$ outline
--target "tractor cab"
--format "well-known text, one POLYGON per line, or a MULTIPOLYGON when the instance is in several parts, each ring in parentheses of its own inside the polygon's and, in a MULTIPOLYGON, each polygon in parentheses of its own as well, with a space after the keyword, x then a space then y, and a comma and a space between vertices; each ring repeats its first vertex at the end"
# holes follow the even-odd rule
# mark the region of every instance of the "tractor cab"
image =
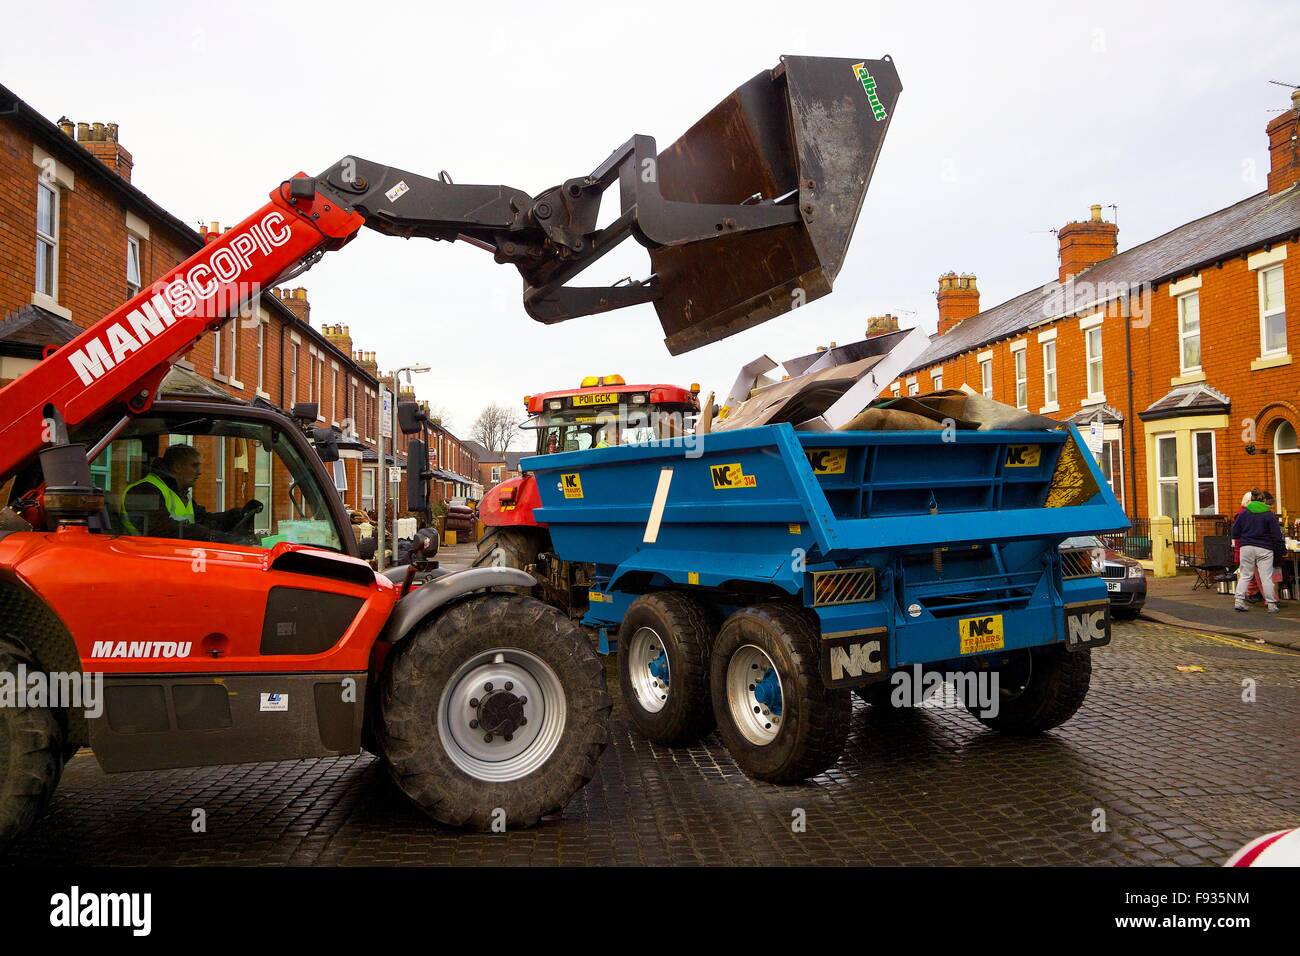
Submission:
MULTIPOLYGON (((700 411, 697 383, 687 388, 664 384, 627 384, 621 375, 585 377, 578 388, 552 391, 525 397, 524 404, 531 417, 520 427, 536 432, 535 454, 540 455, 684 438, 693 435, 700 411)), ((475 566, 504 565, 530 571, 538 581, 537 596, 578 618, 586 611, 591 567, 561 561, 552 554, 549 532, 532 513, 541 501, 535 478, 530 473, 498 483, 485 494, 478 513, 486 531, 479 541, 475 566)))
POLYGON ((584 377, 579 389, 554 391, 525 397, 525 408, 532 415, 521 427, 536 432, 535 452, 540 455, 619 445, 635 445, 655 440, 677 438, 693 433, 699 413, 698 384, 689 389, 670 385, 627 385, 622 375, 584 377))

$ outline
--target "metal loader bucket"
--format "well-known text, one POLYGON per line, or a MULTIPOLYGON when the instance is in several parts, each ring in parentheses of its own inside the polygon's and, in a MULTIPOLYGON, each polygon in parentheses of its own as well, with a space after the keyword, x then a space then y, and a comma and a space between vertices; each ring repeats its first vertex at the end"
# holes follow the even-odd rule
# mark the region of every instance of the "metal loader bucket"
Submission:
MULTIPOLYGON (((754 206, 777 206, 772 225, 753 224, 750 217, 719 216, 712 236, 674 236, 671 229, 647 230, 644 207, 636 227, 639 239, 648 246, 659 294, 655 302, 669 350, 675 354, 727 337, 829 293, 841 266, 902 85, 891 60, 786 56, 774 70, 762 72, 737 89, 658 156, 658 186, 667 211, 679 203, 727 205, 758 214, 754 206)), ((662 217, 671 225, 671 212, 662 217)))

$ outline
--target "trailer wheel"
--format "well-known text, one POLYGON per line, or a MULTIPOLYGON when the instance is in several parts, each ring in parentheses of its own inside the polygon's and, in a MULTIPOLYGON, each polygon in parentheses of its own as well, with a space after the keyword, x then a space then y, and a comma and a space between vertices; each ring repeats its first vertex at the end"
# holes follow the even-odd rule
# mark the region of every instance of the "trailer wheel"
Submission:
POLYGON ((1033 735, 1055 727, 1070 719, 1083 703, 1090 687, 1091 659, 1089 649, 1070 651, 1059 644, 1034 648, 1011 655, 999 670, 999 698, 997 715, 982 714, 980 708, 968 705, 967 709, 987 727, 1009 735, 1033 735))
MULTIPOLYGON (((64 732, 56 712, 48 708, 0 706, 0 850, 19 837, 44 811, 61 775, 64 757, 64 732)), ((8 673, 17 682, 20 667, 26 672, 38 670, 39 666, 34 657, 17 643, 0 637, 0 673, 8 673)))
POLYGON ((709 651, 718 626, 711 608, 684 594, 669 591, 642 595, 632 603, 621 625, 618 640, 618 658, 621 691, 634 725, 647 739, 667 747, 693 744, 713 729, 715 723, 709 692, 709 651))
POLYGON ((724 622, 714 646, 710 670, 711 697, 721 737, 738 766, 749 776, 775 783, 793 783, 822 772, 837 762, 848 733, 852 706, 848 690, 828 690, 823 686, 819 666, 819 639, 815 625, 797 608, 769 602, 737 611, 724 622))
POLYGON ((395 649, 380 680, 380 737, 384 760, 396 785, 431 817, 444 824, 486 829, 527 827, 543 816, 559 811, 594 775, 597 760, 607 744, 610 704, 602 666, 583 631, 562 613, 531 597, 495 591, 460 602, 423 624, 395 649))

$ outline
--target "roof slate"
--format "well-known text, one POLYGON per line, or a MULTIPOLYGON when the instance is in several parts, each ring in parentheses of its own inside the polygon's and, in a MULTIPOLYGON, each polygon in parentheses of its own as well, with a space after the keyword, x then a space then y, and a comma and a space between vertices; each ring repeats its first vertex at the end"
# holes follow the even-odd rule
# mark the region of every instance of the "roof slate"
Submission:
POLYGON ((945 335, 932 337, 932 344, 907 371, 919 369, 1063 317, 1115 299, 1104 294, 1101 301, 1086 293, 1097 287, 1114 288, 1166 281, 1238 254, 1292 237, 1300 237, 1300 185, 1276 194, 1262 192, 1111 257, 1082 272, 1075 280, 1075 300, 1069 303, 1055 279, 963 321, 945 335))

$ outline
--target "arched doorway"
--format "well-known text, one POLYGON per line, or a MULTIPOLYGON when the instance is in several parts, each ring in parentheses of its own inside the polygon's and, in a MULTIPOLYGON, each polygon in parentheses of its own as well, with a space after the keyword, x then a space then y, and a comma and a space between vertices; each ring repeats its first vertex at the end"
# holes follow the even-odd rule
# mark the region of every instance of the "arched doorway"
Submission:
POLYGON ((1300 515, 1300 444, 1297 440, 1297 434, 1293 425, 1283 419, 1277 426, 1273 435, 1273 443, 1275 462, 1277 508, 1278 514, 1291 520, 1300 515))

